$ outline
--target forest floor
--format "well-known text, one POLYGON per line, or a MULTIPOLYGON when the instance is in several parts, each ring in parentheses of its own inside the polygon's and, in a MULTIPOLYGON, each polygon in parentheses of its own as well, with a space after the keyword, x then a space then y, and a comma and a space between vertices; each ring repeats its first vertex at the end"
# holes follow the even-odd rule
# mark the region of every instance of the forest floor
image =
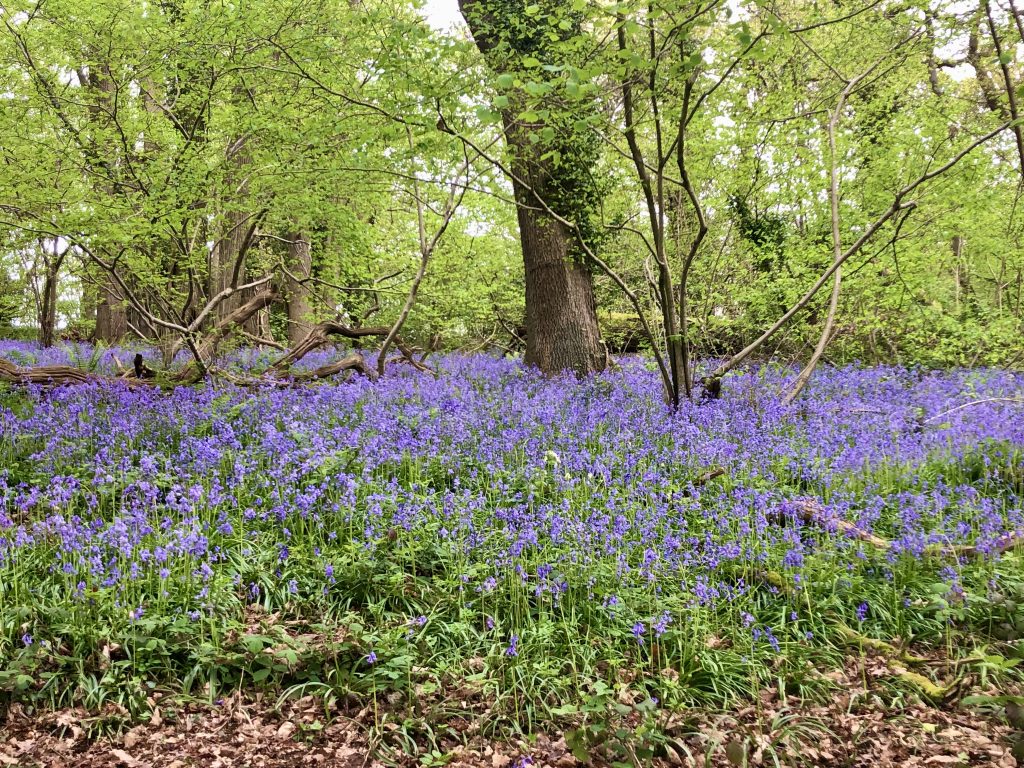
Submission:
MULTIPOLYGON (((557 730, 509 740, 492 740, 475 733, 472 722, 452 723, 466 735, 462 743, 445 743, 443 750, 399 757, 389 749, 390 759, 380 759, 380 746, 403 719, 403 713, 383 702, 325 712, 321 701, 311 696, 281 702, 267 693, 236 693, 211 705, 200 703, 157 705, 152 722, 132 726, 125 712, 111 708, 99 714, 77 709, 31 713, 16 704, 10 707, 0 728, 0 765, 27 768, 97 768, 113 766, 124 768, 284 768, 298 765, 349 768, 390 765, 477 768, 566 768, 585 765, 719 766, 726 767, 772 765, 895 768, 901 766, 986 766, 1008 768, 1023 764, 1014 757, 1013 730, 999 719, 952 701, 929 703, 913 696, 895 705, 887 679, 891 677, 891 662, 873 653, 849 660, 845 670, 832 673, 840 693, 826 703, 782 702, 774 689, 764 689, 759 702, 729 712, 689 711, 672 718, 660 733, 662 757, 639 761, 628 749, 618 754, 603 748, 580 762, 557 730)), ((1009 691, 992 689, 989 695, 1007 695, 1009 691)), ((617 725, 630 730, 628 718, 617 725)))
MULTIPOLYGON (((497 768, 725 766, 1014 766, 1024 745, 1024 373, 993 370, 821 369, 797 405, 782 400, 794 371, 768 367, 734 373, 718 398, 665 410, 659 378, 641 360, 590 380, 538 378, 513 360, 455 354, 436 360, 438 376, 408 370, 375 382, 362 378, 307 387, 248 388, 225 384, 159 390, 111 384, 0 389, 0 768, 369 766, 497 768)), ((75 350, 7 349, 17 365, 67 364, 83 357, 111 375, 113 352, 85 347, 75 350)), ((242 374, 259 369, 258 356, 243 348, 232 366, 242 374)))

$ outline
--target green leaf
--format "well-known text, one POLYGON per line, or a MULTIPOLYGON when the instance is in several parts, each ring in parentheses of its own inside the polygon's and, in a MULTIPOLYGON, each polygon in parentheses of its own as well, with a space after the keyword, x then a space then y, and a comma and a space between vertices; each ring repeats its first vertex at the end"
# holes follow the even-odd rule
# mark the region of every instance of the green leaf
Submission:
POLYGON ((242 638, 242 644, 249 653, 259 653, 266 645, 267 637, 256 635, 247 635, 242 638))
POLYGON ((493 124, 501 121, 501 116, 499 113, 485 106, 478 106, 475 111, 477 118, 484 124, 493 124))
POLYGON ((579 713, 578 707, 572 704, 565 704, 551 709, 549 710, 551 714, 561 717, 567 715, 579 713))

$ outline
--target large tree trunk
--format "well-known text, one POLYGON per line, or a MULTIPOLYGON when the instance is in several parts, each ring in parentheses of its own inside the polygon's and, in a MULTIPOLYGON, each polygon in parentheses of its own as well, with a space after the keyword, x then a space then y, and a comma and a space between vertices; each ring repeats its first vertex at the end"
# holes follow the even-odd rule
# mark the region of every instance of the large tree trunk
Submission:
MULTIPOLYGON (((526 363, 535 365, 547 375, 569 370, 581 375, 604 369, 607 357, 599 332, 591 273, 583 262, 576 233, 544 211, 547 206, 562 218, 577 222, 586 218, 594 201, 590 190, 579 190, 580 166, 592 162, 592 151, 572 136, 559 135, 560 146, 549 146, 530 141, 530 134, 543 131, 543 123, 528 124, 516 118, 517 111, 511 106, 504 111, 509 163, 516 200, 526 284, 526 363), (549 149, 557 149, 563 161, 557 165, 542 158, 549 149)), ((524 56, 556 60, 564 53, 522 32, 528 20, 522 6, 484 3, 480 0, 459 0, 459 5, 481 53, 495 72, 515 71, 524 56)), ((578 26, 563 27, 565 40, 578 32, 578 26)), ((547 0, 553 11, 561 5, 555 0, 547 0)))
MULTIPOLYGON (((543 193, 537 170, 526 163, 513 161, 514 174, 530 186, 514 182, 521 246, 525 272, 526 324, 526 348, 524 361, 546 373, 556 373, 569 369, 581 375, 605 368, 606 355, 599 331, 593 288, 593 277, 589 269, 574 257, 575 238, 573 233, 539 209, 533 196, 535 190, 543 193)), ((524 132, 509 125, 508 141, 518 143, 524 132)), ((513 151, 527 153, 531 150, 521 144, 513 151)))
POLYGON ((127 315, 124 303, 118 293, 113 278, 105 273, 100 276, 100 284, 98 288, 98 300, 96 308, 96 325, 95 336, 96 340, 108 343, 115 343, 127 336, 127 315))
POLYGON ((296 233, 289 236, 288 271, 286 278, 286 291, 288 322, 288 344, 293 347, 303 340, 312 329, 312 308, 309 298, 308 288, 300 282, 310 277, 312 265, 309 235, 302 233, 296 233))
MULTIPOLYGON (((246 283, 252 276, 248 263, 253 242, 252 229, 262 215, 253 210, 248 177, 252 161, 249 145, 250 137, 243 135, 233 140, 225 152, 229 168, 226 189, 233 190, 224 201, 224 229, 211 254, 209 296, 213 296, 233 284, 237 285, 246 283)), ((228 316, 255 296, 260 291, 255 290, 236 293, 220 304, 215 317, 221 319, 228 316)), ((258 337, 270 336, 269 310, 263 309, 246 319, 245 330, 258 337)), ((239 87, 235 94, 236 99, 241 99, 244 94, 239 87)))
MULTIPOLYGON (((126 336, 128 329, 127 312, 123 298, 119 293, 114 277, 103 271, 99 276, 97 292, 95 340, 108 343, 116 343, 126 336)), ((99 119, 104 119, 103 113, 113 114, 112 103, 117 89, 106 67, 90 68, 89 74, 92 86, 99 92, 100 106, 92 113, 99 119)), ((111 178, 104 184, 109 194, 116 194, 111 178)))

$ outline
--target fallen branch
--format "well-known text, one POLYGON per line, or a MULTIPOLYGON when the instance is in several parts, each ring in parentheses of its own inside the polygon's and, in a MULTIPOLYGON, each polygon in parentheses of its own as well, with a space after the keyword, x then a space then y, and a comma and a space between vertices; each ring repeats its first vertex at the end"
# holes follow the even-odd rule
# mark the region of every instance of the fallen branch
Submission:
MULTIPOLYGON (((326 321, 318 324, 311 329, 305 338, 286 354, 279 358, 270 366, 270 370, 280 373, 287 370, 311 352, 330 342, 333 335, 354 340, 371 337, 387 338, 391 334, 392 328, 386 326, 352 327, 337 321, 326 321)), ((415 359, 415 350, 399 337, 394 337, 392 341, 402 354, 402 360, 420 371, 434 373, 430 367, 415 359)))
MULTIPOLYGON (((720 467, 716 467, 704 473, 691 481, 692 488, 696 489, 721 476, 727 474, 726 470, 720 467)), ((688 488, 683 490, 683 496, 691 496, 690 489, 688 488)))
MULTIPOLYGON (((894 547, 892 542, 862 529, 848 521, 837 518, 826 510, 817 501, 804 499, 791 501, 785 510, 780 510, 781 515, 789 514, 807 524, 816 524, 825 527, 833 527, 841 533, 869 544, 882 551, 889 551, 894 547)), ((925 554, 940 557, 970 558, 979 559, 987 556, 998 555, 1024 546, 1024 531, 1012 531, 1001 536, 989 545, 982 544, 968 545, 930 545, 925 548, 925 554)))
POLYGON ((893 656, 906 663, 921 664, 928 662, 928 658, 912 655, 890 643, 882 640, 866 636, 840 621, 833 625, 839 638, 845 643, 850 646, 869 649, 888 655, 893 656))
POLYGON ((927 423, 938 420, 943 417, 967 408, 983 404, 996 402, 1024 404, 1024 398, 1014 397, 990 397, 976 400, 962 404, 925 419, 922 423, 927 423))
MULTIPOLYGON (((354 370, 372 380, 377 378, 374 371, 358 353, 353 353, 333 363, 322 366, 310 371, 288 374, 291 379, 298 382, 317 380, 331 377, 347 370, 354 370)), ((279 371, 277 375, 285 375, 279 371)))
POLYGON ((805 523, 822 525, 827 527, 832 526, 841 533, 868 543, 879 549, 888 550, 892 547, 891 542, 864 530, 850 522, 836 517, 827 512, 818 502, 811 500, 795 500, 789 504, 785 511, 796 517, 805 523))

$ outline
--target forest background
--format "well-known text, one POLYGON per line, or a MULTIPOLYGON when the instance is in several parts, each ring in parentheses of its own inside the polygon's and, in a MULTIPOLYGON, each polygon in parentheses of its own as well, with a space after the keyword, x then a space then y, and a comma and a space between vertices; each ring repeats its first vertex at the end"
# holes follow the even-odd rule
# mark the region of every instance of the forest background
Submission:
POLYGON ((1024 149, 1018 117, 1024 28, 1016 2, 537 2, 463 1, 468 28, 445 10, 392 0, 289 2, 14 0, 0 10, 0 333, 52 344, 62 336, 111 343, 132 336, 163 349, 167 360, 184 349, 201 356, 230 343, 296 345, 320 322, 381 328, 421 349, 520 350, 543 369, 598 370, 608 352, 654 350, 668 393, 677 396, 694 388, 693 360, 743 361, 749 353, 789 361, 1020 366, 1024 267, 1020 202, 1024 149), (228 319, 240 331, 230 337, 219 328, 228 319))

